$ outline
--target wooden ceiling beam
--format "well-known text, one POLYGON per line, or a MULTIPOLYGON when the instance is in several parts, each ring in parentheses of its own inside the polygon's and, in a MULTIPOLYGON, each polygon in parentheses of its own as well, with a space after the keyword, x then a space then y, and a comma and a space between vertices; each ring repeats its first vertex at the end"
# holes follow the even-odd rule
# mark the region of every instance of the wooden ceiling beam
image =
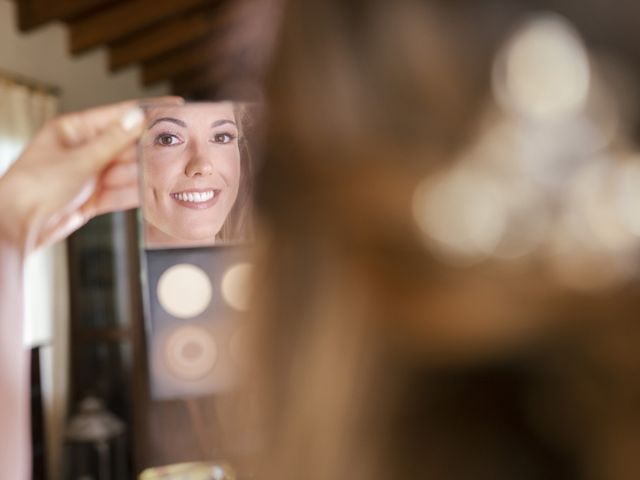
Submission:
MULTIPOLYGON (((191 92, 186 93, 181 95, 188 101, 220 101, 219 94, 218 90, 214 87, 210 87, 203 90, 191 92)), ((179 94, 174 93, 175 95, 179 94)))
POLYGON ((69 19, 86 14, 106 5, 112 5, 121 0, 58 0, 54 1, 50 0, 17 0, 19 29, 22 31, 28 31, 54 20, 62 20, 69 19))
POLYGON ((201 92, 217 90, 229 73, 229 69, 224 67, 214 66, 175 78, 171 81, 172 91, 174 94, 188 97, 201 92))
POLYGON ((69 26, 72 53, 77 54, 102 44, 110 43, 148 27, 200 7, 206 7, 214 4, 215 0, 131 0, 115 5, 111 8, 79 20, 71 22, 69 26))
POLYGON ((206 98, 214 100, 227 100, 258 101, 262 98, 261 91, 260 79, 247 74, 241 62, 226 61, 214 66, 194 71, 171 80, 172 93, 188 99, 199 99, 206 98))
POLYGON ((218 39, 209 39, 196 45, 180 49, 172 54, 144 64, 142 68, 142 81, 145 86, 149 86, 164 80, 182 76, 186 74, 208 66, 217 62, 223 57, 227 55, 224 51, 224 42, 218 39))
POLYGON ((197 11, 181 18, 149 29, 133 37, 121 41, 111 46, 109 54, 111 71, 115 71, 133 64, 150 60, 168 53, 186 45, 192 44, 214 34, 222 34, 233 22, 235 13, 231 8, 225 7, 197 11))

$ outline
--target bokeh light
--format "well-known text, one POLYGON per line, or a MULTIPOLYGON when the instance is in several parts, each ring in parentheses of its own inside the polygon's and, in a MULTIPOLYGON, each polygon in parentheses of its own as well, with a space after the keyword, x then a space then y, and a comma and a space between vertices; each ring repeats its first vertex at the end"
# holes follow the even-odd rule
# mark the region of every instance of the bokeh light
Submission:
POLYGON ((430 179, 422 184, 416 191, 414 198, 414 214, 421 229, 444 255, 456 257, 461 261, 472 263, 487 257, 493 253, 504 232, 506 221, 505 203, 499 185, 486 175, 466 168, 458 168, 436 180, 430 179))
POLYGON ((618 167, 613 189, 615 193, 614 204, 615 212, 619 220, 629 233, 634 235, 640 238, 640 155, 636 154, 618 167))
POLYGON ((535 119, 543 120, 565 116, 576 112, 584 105, 589 91, 590 75, 589 58, 580 38, 571 25, 560 16, 553 14, 539 14, 532 18, 515 32, 496 63, 494 78, 494 85, 501 99, 518 112, 535 119))
POLYGON ((609 288, 634 277, 640 246, 640 157, 629 136, 632 115, 624 106, 633 95, 618 87, 630 77, 599 52, 597 57, 587 50, 576 29, 561 16, 544 13, 529 17, 508 39, 495 58, 493 73, 494 98, 487 106, 476 138, 448 168, 426 176, 414 192, 413 213, 431 251, 448 264, 462 266, 487 260, 510 261, 532 255, 543 261, 554 280, 570 288, 585 290, 609 288))

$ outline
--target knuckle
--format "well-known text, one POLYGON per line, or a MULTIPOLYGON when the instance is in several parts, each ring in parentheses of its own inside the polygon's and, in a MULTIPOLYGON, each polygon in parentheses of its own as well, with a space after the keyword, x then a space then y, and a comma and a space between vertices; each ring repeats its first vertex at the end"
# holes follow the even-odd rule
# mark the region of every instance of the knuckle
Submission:
POLYGON ((58 136, 63 143, 68 146, 72 146, 78 143, 81 139, 81 122, 78 122, 77 114, 63 114, 49 121, 52 128, 57 132, 58 136))
POLYGON ((45 128, 55 131, 57 133, 63 133, 66 127, 68 115, 60 115, 46 121, 45 128))

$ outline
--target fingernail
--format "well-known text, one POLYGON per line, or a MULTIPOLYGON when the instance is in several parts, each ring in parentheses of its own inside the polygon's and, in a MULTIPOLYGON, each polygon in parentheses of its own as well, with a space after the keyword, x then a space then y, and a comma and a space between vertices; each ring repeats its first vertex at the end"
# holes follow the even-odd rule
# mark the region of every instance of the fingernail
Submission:
POLYGON ((125 113, 120 120, 122 128, 126 131, 132 131, 144 122, 145 118, 144 112, 139 108, 132 108, 125 113))

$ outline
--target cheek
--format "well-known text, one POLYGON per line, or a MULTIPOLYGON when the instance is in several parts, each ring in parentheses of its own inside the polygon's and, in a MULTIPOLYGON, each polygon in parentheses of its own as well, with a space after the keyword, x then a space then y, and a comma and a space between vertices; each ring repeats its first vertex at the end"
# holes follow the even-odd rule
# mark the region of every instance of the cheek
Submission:
POLYGON ((225 152, 219 157, 218 170, 220 174, 224 179, 226 183, 231 189, 235 190, 239 187, 241 173, 240 162, 240 155, 237 146, 235 149, 231 149, 227 152, 225 152))
POLYGON ((147 187, 153 190, 169 190, 181 173, 181 161, 179 155, 170 155, 164 154, 158 155, 153 158, 145 159, 144 182, 147 187))

